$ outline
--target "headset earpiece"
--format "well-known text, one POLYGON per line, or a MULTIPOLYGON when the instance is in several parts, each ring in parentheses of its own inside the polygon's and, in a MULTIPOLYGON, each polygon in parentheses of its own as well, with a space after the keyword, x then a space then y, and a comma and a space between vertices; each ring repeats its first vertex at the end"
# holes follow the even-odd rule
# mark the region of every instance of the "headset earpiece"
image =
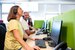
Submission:
POLYGON ((16 16, 17 12, 17 9, 15 7, 13 12, 16 16))

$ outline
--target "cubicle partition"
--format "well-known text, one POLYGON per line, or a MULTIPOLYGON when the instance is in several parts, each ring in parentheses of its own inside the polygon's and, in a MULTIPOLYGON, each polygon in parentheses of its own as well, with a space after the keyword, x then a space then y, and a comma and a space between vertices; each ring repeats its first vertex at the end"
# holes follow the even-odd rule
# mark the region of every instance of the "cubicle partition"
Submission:
POLYGON ((66 42, 67 42, 68 47, 73 48, 71 49, 75 50, 75 30, 74 32, 75 28, 75 21, 74 23, 75 19, 75 10, 71 10, 73 11, 69 11, 62 14, 53 18, 53 20, 61 20, 59 19, 63 20, 63 26, 62 30, 63 28, 62 33, 61 40, 65 41, 66 42))
POLYGON ((37 28, 42 28, 42 26, 44 22, 44 20, 34 20, 34 28, 39 29, 37 28))

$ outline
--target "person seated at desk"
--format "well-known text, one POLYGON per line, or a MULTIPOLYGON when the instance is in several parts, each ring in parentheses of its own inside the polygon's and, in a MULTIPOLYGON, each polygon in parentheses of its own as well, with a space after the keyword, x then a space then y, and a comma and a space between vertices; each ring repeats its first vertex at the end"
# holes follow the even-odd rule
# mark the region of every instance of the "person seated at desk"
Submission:
POLYGON ((4 50, 32 50, 37 49, 35 50, 40 50, 40 48, 36 46, 32 47, 29 46, 23 39, 23 38, 32 39, 30 37, 25 35, 23 31, 23 29, 19 20, 20 20, 21 15, 22 17, 23 12, 21 8, 19 6, 15 5, 16 6, 11 7, 7 20, 8 20, 7 30, 5 38, 5 41, 4 45, 5 43, 4 50))
POLYGON ((28 19, 27 22, 28 20, 29 29, 32 30, 33 29, 33 25, 32 20, 30 17, 30 15, 28 19))
POLYGON ((24 17, 20 19, 20 21, 25 32, 29 35, 35 33, 35 29, 31 26, 33 26, 32 21, 29 15, 29 12, 24 12, 24 16, 21 17, 24 17), (28 20, 28 24, 27 22, 28 20))

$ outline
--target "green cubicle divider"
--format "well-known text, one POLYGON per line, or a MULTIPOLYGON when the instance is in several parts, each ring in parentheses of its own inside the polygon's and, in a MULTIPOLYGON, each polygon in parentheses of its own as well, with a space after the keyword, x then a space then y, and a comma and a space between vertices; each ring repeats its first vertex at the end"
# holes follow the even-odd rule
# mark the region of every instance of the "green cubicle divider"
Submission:
POLYGON ((34 28, 38 28, 37 29, 42 27, 42 26, 44 22, 44 20, 34 20, 34 28))
POLYGON ((75 50, 75 10, 71 10, 73 11, 69 11, 62 14, 53 18, 53 20, 63 20, 63 22, 62 33, 61 40, 62 40, 66 42, 67 42, 68 46, 70 47, 74 50, 75 50))

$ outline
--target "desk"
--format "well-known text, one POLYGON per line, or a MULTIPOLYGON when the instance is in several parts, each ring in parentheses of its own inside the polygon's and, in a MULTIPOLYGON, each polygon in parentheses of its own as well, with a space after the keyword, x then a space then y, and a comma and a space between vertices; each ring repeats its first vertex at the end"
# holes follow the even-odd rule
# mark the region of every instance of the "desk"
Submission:
MULTIPOLYGON (((30 36, 30 37, 34 38, 37 37, 35 38, 40 38, 47 37, 47 35, 46 34, 38 35, 33 34, 31 35, 30 36)), ((28 39, 26 42, 28 45, 32 47, 35 46, 35 41, 28 39)), ((41 50, 53 50, 53 47, 48 46, 48 44, 49 43, 45 42, 46 44, 46 48, 41 48, 41 50)))

